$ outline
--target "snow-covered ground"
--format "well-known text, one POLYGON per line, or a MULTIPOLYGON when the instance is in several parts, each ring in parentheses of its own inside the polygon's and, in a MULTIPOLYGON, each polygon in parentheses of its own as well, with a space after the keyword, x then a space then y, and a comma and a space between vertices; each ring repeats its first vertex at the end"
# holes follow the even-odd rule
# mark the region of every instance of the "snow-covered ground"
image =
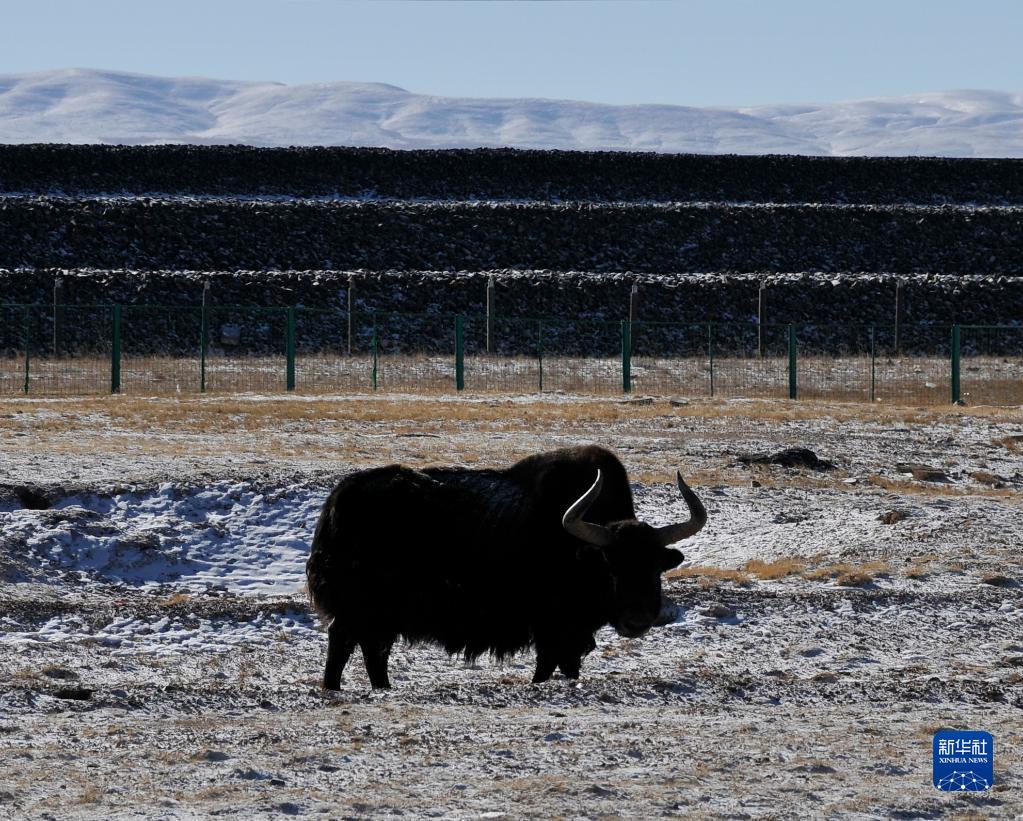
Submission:
POLYGON ((281 83, 232 81, 193 77, 173 78, 89 69, 58 70, 0 76, 0 142, 149 143, 238 143, 263 146, 322 145, 377 146, 402 149, 501 146, 524 148, 758 154, 992 157, 1023 157, 1023 94, 980 90, 940 91, 908 97, 867 99, 828 104, 785 104, 732 109, 653 105, 616 106, 574 101, 539 99, 462 99, 416 94, 385 84, 341 82, 289 86, 281 83))
POLYGON ((692 402, 546 397, 344 397, 4 400, 0 417, 0 815, 60 818, 278 816, 423 817, 621 816, 930 818, 955 814, 1013 818, 1023 811, 1023 568, 1020 563, 1023 417, 1018 410, 929 411, 777 402, 692 402), (640 517, 658 525, 683 514, 670 478, 677 464, 709 508, 708 527, 684 545, 687 568, 666 584, 668 624, 635 641, 602 629, 577 686, 560 679, 533 687, 530 655, 470 667, 432 647, 396 647, 391 662, 393 691, 370 693, 361 660, 353 658, 339 694, 318 689, 326 642, 303 591, 303 564, 319 507, 339 475, 387 461, 499 466, 535 450, 588 441, 614 446, 631 471, 640 517), (995 790, 982 795, 947 795, 930 786, 931 737, 940 726, 988 730, 996 737, 995 790), (803 445, 836 464, 830 471, 743 464, 738 456, 803 445), (765 579, 746 563, 753 559, 798 564, 794 575, 765 579), (904 471, 908 461, 944 471, 942 482, 915 480, 904 471), (29 509, 17 488, 31 488, 47 509, 29 509))
POLYGON ((5 516, 5 537, 15 540, 44 576, 68 571, 104 581, 148 588, 170 583, 187 591, 215 586, 241 593, 298 593, 301 589, 310 536, 323 499, 321 489, 291 488, 261 492, 244 483, 219 482, 203 487, 181 487, 169 482, 149 491, 126 490, 109 495, 75 495, 58 501, 48 511, 14 510, 5 516))

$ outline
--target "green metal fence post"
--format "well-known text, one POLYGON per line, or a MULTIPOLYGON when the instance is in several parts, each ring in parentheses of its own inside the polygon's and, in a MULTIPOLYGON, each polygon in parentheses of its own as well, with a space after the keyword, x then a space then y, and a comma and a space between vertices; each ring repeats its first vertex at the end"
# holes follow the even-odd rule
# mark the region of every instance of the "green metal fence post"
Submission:
POLYGON ((624 393, 629 393, 631 389, 631 323, 629 320, 621 320, 622 359, 622 384, 624 393))
POLYGON ((875 325, 870 325, 870 345, 871 367, 870 398, 871 403, 875 402, 876 379, 876 352, 875 325))
POLYGON ((539 392, 543 393, 543 321, 538 319, 537 341, 538 349, 539 392))
POLYGON ((461 391, 464 389, 464 317, 458 314, 455 318, 455 372, 456 390, 461 391))
POLYGON ((958 323, 952 326, 951 349, 951 400, 953 404, 959 404, 961 400, 961 327, 958 323))
POLYGON ((295 391, 295 373, 296 321, 296 310, 293 306, 287 309, 286 353, 287 360, 286 369, 286 391, 295 391))
POLYGON ((713 323, 708 323, 708 347, 709 367, 710 397, 714 397, 715 390, 714 373, 714 337, 713 323))
POLYGON ((788 324, 788 341, 789 399, 797 399, 797 372, 796 337, 794 325, 788 324))
POLYGON ((23 329, 25 353, 24 378, 24 392, 27 396, 30 386, 30 357, 31 339, 30 335, 31 329, 31 316, 30 309, 27 305, 24 310, 24 324, 23 329))
POLYGON ((378 339, 376 313, 372 313, 372 334, 371 338, 372 358, 372 387, 374 391, 378 388, 378 339))
POLYGON ((200 392, 205 394, 206 388, 206 363, 208 343, 208 310, 204 300, 204 304, 201 307, 201 328, 200 351, 200 392))
POLYGON ((211 287, 211 283, 208 279, 204 280, 200 312, 200 393, 205 393, 206 389, 206 362, 208 347, 208 304, 211 287))
POLYGON ((114 305, 113 310, 112 345, 111 356, 111 393, 119 393, 121 389, 121 305, 114 305))

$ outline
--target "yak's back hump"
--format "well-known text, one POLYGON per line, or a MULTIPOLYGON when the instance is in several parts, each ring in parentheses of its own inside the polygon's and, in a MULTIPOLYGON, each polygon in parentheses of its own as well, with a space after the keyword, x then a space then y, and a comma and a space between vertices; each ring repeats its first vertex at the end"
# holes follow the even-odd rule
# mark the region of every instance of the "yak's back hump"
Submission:
POLYGON ((600 495, 587 512, 585 520, 599 524, 635 518, 633 498, 625 468, 614 454, 600 446, 590 445, 568 448, 534 455, 521 460, 504 472, 506 476, 529 490, 547 526, 560 525, 561 519, 567 509, 590 488, 599 469, 603 477, 603 487, 600 495))

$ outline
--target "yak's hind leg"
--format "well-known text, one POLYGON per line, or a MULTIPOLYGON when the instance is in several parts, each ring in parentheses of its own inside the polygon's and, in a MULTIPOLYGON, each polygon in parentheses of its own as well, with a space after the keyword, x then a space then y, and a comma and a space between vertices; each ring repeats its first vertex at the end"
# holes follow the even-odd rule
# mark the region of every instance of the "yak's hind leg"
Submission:
POLYGON ((359 641, 372 689, 390 689, 390 684, 387 670, 390 651, 394 639, 380 638, 360 639, 359 641))
POLYGON ((356 641, 346 630, 338 618, 334 618, 328 630, 328 643, 327 656, 323 681, 323 688, 331 690, 339 690, 343 670, 356 645, 356 641))

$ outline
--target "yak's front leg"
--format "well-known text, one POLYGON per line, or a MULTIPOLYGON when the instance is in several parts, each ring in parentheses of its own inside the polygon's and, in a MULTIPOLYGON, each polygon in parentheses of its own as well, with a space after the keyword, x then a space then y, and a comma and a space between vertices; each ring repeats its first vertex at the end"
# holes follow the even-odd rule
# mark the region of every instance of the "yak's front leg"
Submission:
POLYGON ((567 650, 561 654, 558 665, 563 675, 570 679, 578 679, 580 675, 582 659, 596 648, 596 644, 592 636, 587 636, 580 646, 570 651, 567 650))
POLYGON ((330 690, 339 690, 343 671, 356 645, 356 641, 348 632, 339 620, 335 617, 328 630, 328 641, 327 656, 323 681, 323 688, 330 690))
POLYGON ((571 679, 578 679, 580 675, 582 658, 580 657, 563 657, 559 662, 558 666, 565 677, 571 679))

